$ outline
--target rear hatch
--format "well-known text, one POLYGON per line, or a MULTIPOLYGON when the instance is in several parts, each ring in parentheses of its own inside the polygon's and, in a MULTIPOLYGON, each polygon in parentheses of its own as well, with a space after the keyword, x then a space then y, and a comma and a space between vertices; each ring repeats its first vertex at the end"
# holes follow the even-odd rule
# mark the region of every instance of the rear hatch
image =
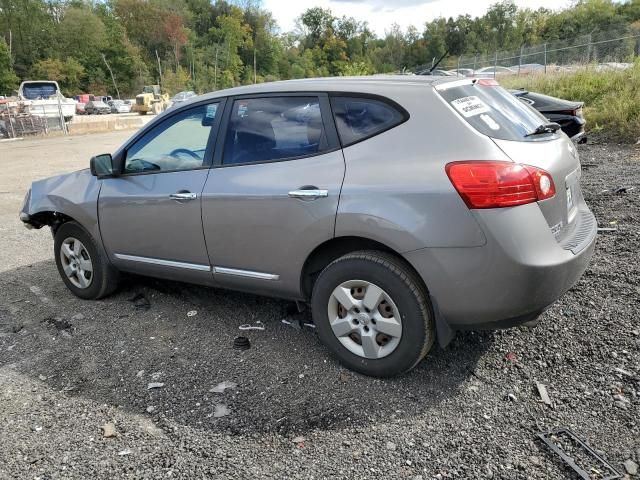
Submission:
POLYGON ((540 126, 548 123, 547 119, 534 109, 523 103, 493 80, 484 80, 465 80, 442 83, 436 86, 436 90, 459 115, 478 132, 489 137, 515 162, 544 169, 552 176, 557 191, 554 197, 537 202, 559 244, 573 231, 579 206, 583 201, 579 183, 581 173, 577 150, 568 137, 559 130, 555 132, 549 130, 533 134, 540 126))

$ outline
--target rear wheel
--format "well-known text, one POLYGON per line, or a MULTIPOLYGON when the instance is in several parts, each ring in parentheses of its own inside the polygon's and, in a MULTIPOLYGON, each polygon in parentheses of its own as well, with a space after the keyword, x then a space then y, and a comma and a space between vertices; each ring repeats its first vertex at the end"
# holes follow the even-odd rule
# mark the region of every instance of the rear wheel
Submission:
POLYGON ((428 295, 414 271, 402 260, 388 253, 376 251, 363 251, 348 254, 334 261, 323 270, 315 282, 312 297, 312 305, 314 321, 321 339, 344 365, 366 375, 385 377, 408 371, 417 365, 434 343, 435 331, 428 295))
POLYGON ((54 243, 54 253, 57 267, 62 280, 72 293, 83 299, 97 299, 112 293, 117 287, 119 275, 117 270, 109 263, 105 256, 101 253, 92 237, 76 222, 67 222, 60 226, 56 232, 54 243))

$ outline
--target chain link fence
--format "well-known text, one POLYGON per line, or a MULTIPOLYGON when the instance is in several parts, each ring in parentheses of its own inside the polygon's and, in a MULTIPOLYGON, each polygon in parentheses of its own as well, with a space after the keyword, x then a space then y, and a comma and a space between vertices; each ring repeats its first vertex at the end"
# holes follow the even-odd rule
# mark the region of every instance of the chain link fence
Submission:
POLYGON ((492 75, 568 72, 581 68, 590 67, 601 69, 625 69, 640 53, 640 34, 626 34, 619 31, 579 36, 571 40, 553 41, 534 46, 524 47, 514 51, 497 51, 488 54, 464 55, 456 59, 445 60, 438 68, 456 72, 462 75, 469 75, 473 73, 485 73, 492 75))

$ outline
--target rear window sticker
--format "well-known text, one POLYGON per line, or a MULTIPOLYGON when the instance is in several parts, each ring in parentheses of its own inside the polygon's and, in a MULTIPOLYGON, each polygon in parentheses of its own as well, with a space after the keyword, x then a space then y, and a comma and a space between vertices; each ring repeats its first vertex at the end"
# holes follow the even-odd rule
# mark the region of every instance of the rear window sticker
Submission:
POLYGON ((451 103, 453 107, 465 117, 469 117, 484 113, 486 113, 490 111, 489 107, 479 98, 476 96, 468 96, 466 97, 460 98, 452 101, 451 103))

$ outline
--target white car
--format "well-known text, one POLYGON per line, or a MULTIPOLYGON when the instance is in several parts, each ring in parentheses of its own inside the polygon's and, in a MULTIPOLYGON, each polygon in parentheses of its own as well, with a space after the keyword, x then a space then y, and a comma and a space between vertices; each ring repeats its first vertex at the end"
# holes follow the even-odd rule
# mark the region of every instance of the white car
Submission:
POLYGON ((112 100, 108 102, 108 104, 111 108, 111 113, 130 113, 132 108, 131 104, 129 104, 122 100, 112 100))
POLYGON ((495 78, 496 76, 507 75, 512 75, 517 73, 517 71, 507 67, 499 66, 492 66, 490 67, 486 67, 476 70, 474 74, 474 78, 495 78))

